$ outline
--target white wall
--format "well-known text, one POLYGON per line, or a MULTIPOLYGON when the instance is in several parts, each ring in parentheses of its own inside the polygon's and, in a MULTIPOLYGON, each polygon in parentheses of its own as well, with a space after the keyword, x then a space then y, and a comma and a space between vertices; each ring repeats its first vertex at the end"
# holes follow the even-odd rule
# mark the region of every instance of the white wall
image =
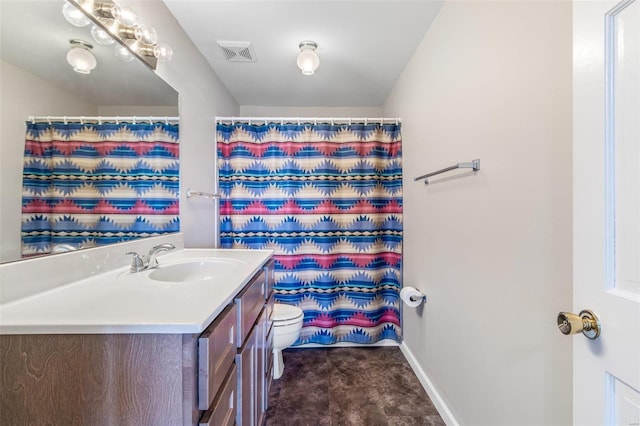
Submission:
POLYGON ((350 117, 365 118, 382 117, 382 108, 378 107, 283 107, 275 106, 271 107, 257 106, 246 106, 244 105, 240 107, 240 115, 244 117, 260 117, 264 116, 273 117, 332 117, 339 118, 350 117))
POLYGON ((100 105, 98 108, 98 115, 107 117, 112 116, 138 116, 142 117, 151 116, 158 117, 175 116, 179 116, 179 105, 173 106, 106 106, 100 105))
POLYGON ((218 224, 215 220, 215 207, 212 202, 204 199, 186 199, 184 192, 186 188, 210 192, 214 192, 215 170, 216 164, 214 138, 215 127, 214 116, 238 115, 239 107, 224 85, 161 0, 137 0, 118 3, 134 5, 141 19, 157 28, 160 40, 169 43, 175 51, 171 62, 158 64, 157 73, 169 84, 179 92, 180 114, 180 135, 181 229, 184 234, 186 247, 214 247, 218 224))
POLYGON ((446 3, 384 103, 384 114, 403 117, 404 199, 404 284, 419 287, 430 297, 423 311, 404 308, 404 340, 457 422, 472 425, 571 424, 571 339, 560 335, 555 324, 557 312, 571 308, 571 227, 571 66, 571 2, 525 1, 450 1, 446 3), (426 185, 413 181, 413 177, 473 158, 481 158, 482 167, 478 174, 426 185))
POLYGON ((53 116, 96 115, 97 106, 73 95, 26 71, 0 60, 1 111, 0 136, 0 193, 2 197, 2 209, 0 209, 0 263, 21 258, 20 240, 22 191, 22 166, 24 157, 25 127, 24 123, 29 116, 53 116))

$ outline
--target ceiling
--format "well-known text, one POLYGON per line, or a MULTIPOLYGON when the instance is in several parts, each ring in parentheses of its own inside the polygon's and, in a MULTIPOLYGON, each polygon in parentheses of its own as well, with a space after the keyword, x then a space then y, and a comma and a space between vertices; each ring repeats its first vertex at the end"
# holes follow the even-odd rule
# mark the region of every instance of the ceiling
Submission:
POLYGON ((376 1, 300 0, 260 1, 238 0, 163 0, 169 9, 208 61, 241 106, 361 106, 380 107, 443 4, 443 0, 380 0, 376 1), (318 44, 319 67, 313 76, 304 76, 296 66, 299 41, 312 40, 318 44), (218 44, 218 40, 252 42, 257 62, 228 62, 218 44))

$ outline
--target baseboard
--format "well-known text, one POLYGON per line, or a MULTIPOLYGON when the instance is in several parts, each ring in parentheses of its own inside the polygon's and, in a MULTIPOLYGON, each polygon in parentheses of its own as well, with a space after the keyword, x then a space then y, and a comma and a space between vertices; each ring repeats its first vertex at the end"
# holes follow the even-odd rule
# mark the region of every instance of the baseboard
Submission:
POLYGON ((346 342, 341 342, 333 344, 327 345, 311 343, 295 346, 291 348, 321 348, 344 347, 371 347, 394 346, 396 347, 401 345, 397 341, 390 339, 385 339, 378 342, 371 344, 362 344, 346 342))
POLYGON ((459 426, 459 424, 456 420, 451 411, 444 401, 423 369, 418 363, 416 358, 403 341, 400 345, 401 350, 425 390, 447 426, 459 426))

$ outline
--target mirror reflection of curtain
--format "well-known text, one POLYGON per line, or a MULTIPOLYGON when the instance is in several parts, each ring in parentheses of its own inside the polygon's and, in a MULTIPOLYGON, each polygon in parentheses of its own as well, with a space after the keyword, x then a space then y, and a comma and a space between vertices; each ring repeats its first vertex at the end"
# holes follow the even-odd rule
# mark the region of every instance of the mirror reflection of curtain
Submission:
POLYGON ((223 248, 273 249, 275 253, 275 288, 277 301, 299 306, 304 312, 303 328, 297 344, 331 344, 341 342, 372 343, 385 339, 401 340, 399 291, 401 285, 402 235, 402 187, 401 136, 399 124, 292 124, 272 123, 253 125, 244 123, 220 124, 216 125, 221 199, 221 244, 223 248))
POLYGON ((178 124, 157 121, 144 123, 116 122, 89 123, 71 122, 27 122, 23 175, 22 218, 22 257, 96 246, 179 231, 179 165, 178 124))

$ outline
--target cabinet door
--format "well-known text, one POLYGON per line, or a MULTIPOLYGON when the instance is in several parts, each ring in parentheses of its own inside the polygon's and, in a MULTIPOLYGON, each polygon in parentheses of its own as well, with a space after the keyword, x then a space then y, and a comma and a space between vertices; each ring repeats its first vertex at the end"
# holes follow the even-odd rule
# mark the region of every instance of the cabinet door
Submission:
POLYGON ((262 311, 256 326, 257 346, 258 344, 257 357, 257 367, 256 400, 257 424, 261 425, 264 419, 266 412, 266 386, 267 384, 265 375, 266 369, 267 356, 266 351, 267 347, 266 342, 267 322, 268 318, 266 309, 262 311))
POLYGON ((269 398, 268 398, 270 389, 273 379, 273 346, 274 328, 267 326, 265 346, 264 354, 265 358, 265 382, 264 386, 263 409, 266 412, 269 406, 269 398))
POLYGON ((258 358, 259 345, 258 339, 259 335, 258 331, 259 327, 254 326, 243 346, 236 356, 236 361, 238 370, 237 387, 238 387, 237 394, 238 399, 237 401, 238 411, 236 417, 236 422, 238 426, 257 426, 258 413, 257 396, 256 397, 258 379, 257 375, 258 369, 258 358))

